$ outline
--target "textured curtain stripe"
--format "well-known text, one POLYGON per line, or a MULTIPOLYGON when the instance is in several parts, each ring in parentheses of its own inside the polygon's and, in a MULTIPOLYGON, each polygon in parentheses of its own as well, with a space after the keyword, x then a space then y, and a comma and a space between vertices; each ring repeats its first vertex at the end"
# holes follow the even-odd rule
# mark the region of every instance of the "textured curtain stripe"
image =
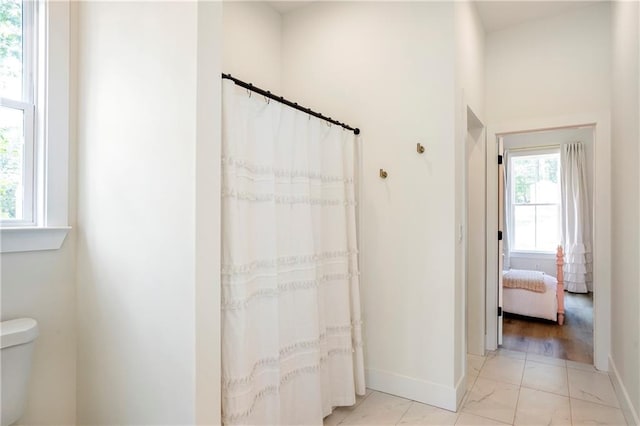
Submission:
MULTIPOLYGON (((269 270, 267 271, 254 271, 254 275, 247 276, 246 274, 240 275, 228 275, 222 276, 222 287, 234 287, 240 285, 247 285, 259 279, 261 280, 277 278, 277 281, 281 281, 283 272, 269 270)), ((360 275, 360 272, 350 273, 340 273, 323 275, 318 281, 325 282, 337 281, 344 279, 351 279, 360 275)), ((313 269, 315 265, 304 264, 300 269, 292 269, 290 265, 288 268, 287 273, 295 273, 303 271, 308 271, 313 269)), ((333 265, 337 263, 343 263, 348 261, 332 260, 324 265, 333 265)))
POLYGON ((268 386, 256 392, 253 402, 249 408, 243 412, 239 413, 234 413, 227 415, 223 413, 228 422, 234 422, 242 418, 246 418, 252 413, 257 402, 263 397, 270 393, 279 391, 280 387, 286 384, 299 375, 304 374, 316 373, 320 368, 320 364, 299 368, 284 375, 280 380, 279 386, 268 386))
POLYGON ((279 169, 264 165, 254 164, 243 160, 230 157, 222 157, 222 164, 228 166, 227 172, 232 173, 233 169, 242 169, 256 176, 263 176, 277 178, 286 178, 290 179, 305 178, 311 180, 318 180, 324 183, 336 183, 354 184, 354 178, 347 178, 340 176, 325 175, 317 172, 301 170, 283 169, 279 169))
POLYGON ((276 195, 278 194, 265 194, 235 191, 235 189, 223 188, 222 193, 223 198, 234 198, 239 200, 258 203, 273 202, 280 204, 288 204, 292 205, 299 204, 329 206, 355 206, 357 202, 353 199, 333 198, 334 199, 321 198, 317 198, 306 196, 276 195))
POLYGON ((227 310, 246 309, 249 304, 256 299, 276 297, 286 292, 315 288, 324 283, 328 283, 333 281, 346 280, 351 278, 353 274, 333 274, 324 276, 319 280, 297 281, 281 283, 279 284, 277 289, 269 288, 262 288, 252 293, 248 296, 242 299, 237 299, 226 301, 223 293, 223 300, 222 309, 227 310))
POLYGON ((319 262, 320 261, 333 260, 353 256, 357 254, 357 250, 350 250, 346 251, 339 251, 325 252, 316 254, 299 256, 284 256, 273 259, 258 260, 245 264, 222 264, 221 269, 223 275, 234 275, 247 274, 253 272, 258 269, 280 267, 300 265, 319 262))
MULTIPOLYGON (((246 386, 251 384, 260 370, 269 369, 276 369, 280 367, 280 364, 283 359, 295 356, 303 352, 307 352, 311 349, 318 349, 326 337, 324 337, 320 340, 309 342, 300 342, 280 350, 280 357, 265 358, 260 360, 255 363, 249 375, 238 378, 223 378, 223 387, 226 389, 232 389, 238 387, 246 386)), ((339 348, 333 348, 327 351, 328 356, 332 356, 340 354, 353 354, 353 346, 339 348)), ((327 357, 319 357, 319 362, 323 362, 327 357)))
MULTIPOLYGON (((239 413, 231 413, 229 414, 223 413, 223 419, 224 423, 234 423, 239 420, 250 416, 253 411, 255 406, 260 399, 271 393, 275 393, 279 392, 281 386, 284 386, 298 376, 304 374, 317 373, 323 364, 327 361, 328 357, 321 357, 318 364, 308 366, 296 369, 282 376, 279 386, 269 386, 257 391, 254 397, 253 402, 249 408, 243 412, 239 413)), ((335 351, 328 354, 329 356, 342 355, 352 355, 352 349, 342 351, 335 351)))

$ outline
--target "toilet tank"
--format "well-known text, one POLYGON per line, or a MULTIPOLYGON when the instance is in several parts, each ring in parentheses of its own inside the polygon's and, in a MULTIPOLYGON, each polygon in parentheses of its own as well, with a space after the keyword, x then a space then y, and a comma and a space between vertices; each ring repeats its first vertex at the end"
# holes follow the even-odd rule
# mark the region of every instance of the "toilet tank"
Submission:
POLYGON ((0 392, 1 396, 0 417, 0 426, 8 426, 15 422, 22 416, 26 404, 28 385, 31 368, 32 353, 35 339, 38 335, 38 329, 37 322, 30 318, 18 319, 0 322, 0 341, 1 351, 0 355, 1 365, 1 381, 0 392))

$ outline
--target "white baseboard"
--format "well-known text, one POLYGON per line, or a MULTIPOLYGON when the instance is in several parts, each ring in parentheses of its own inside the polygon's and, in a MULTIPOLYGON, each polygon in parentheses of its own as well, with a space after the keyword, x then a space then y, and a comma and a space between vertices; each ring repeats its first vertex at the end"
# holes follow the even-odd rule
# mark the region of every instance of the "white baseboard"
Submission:
POLYGON ((452 411, 456 411, 457 403, 461 400, 464 395, 465 388, 461 385, 465 383, 462 378, 455 388, 396 374, 386 371, 371 369, 365 369, 367 387, 374 390, 394 395, 452 411))
POLYGON ((455 391, 456 393, 456 399, 457 407, 462 407, 462 402, 467 390, 467 380, 466 375, 463 375, 459 380, 456 385, 455 391))
POLYGON ((611 356, 609 356, 609 375, 612 381, 625 418, 629 425, 640 425, 640 418, 629 396, 625 386, 621 379, 616 366, 611 356))

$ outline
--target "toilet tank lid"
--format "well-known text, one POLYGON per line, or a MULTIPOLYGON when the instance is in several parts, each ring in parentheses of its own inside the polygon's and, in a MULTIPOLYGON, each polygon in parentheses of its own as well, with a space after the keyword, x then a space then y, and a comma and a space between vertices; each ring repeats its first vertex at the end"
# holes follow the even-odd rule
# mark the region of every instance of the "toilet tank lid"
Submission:
POLYGON ((0 322, 0 345, 2 349, 9 347, 26 343, 33 341, 38 335, 38 328, 36 320, 29 318, 18 319, 5 321, 0 322))

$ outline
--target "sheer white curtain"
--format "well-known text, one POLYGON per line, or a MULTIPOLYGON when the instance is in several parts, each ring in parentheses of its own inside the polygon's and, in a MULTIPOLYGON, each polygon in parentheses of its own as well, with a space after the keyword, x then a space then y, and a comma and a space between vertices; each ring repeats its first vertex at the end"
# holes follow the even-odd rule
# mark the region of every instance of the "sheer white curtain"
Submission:
POLYGON ((355 393, 365 394, 357 255, 355 190, 356 172, 356 136, 351 132, 255 94, 251 95, 228 80, 223 80, 222 215, 222 324, 223 420, 226 424, 320 424, 333 407, 355 404, 355 393))
POLYGON ((585 148, 581 142, 563 144, 561 152, 561 172, 562 220, 562 242, 565 254, 564 273, 564 281, 565 289, 572 292, 585 293, 592 290, 592 261, 590 207, 587 188, 586 163, 585 148))

